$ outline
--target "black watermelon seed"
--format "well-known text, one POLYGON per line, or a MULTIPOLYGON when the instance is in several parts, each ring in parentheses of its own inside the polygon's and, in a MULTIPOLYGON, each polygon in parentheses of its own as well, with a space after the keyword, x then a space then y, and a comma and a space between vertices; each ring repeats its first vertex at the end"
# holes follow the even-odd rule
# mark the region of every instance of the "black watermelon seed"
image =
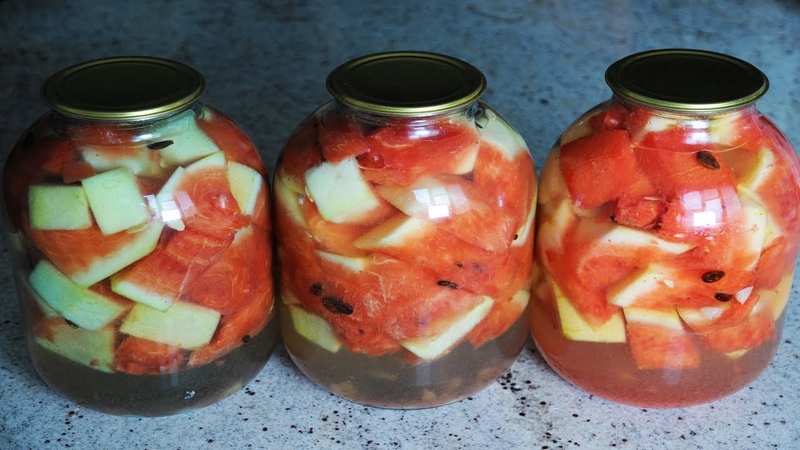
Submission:
POLYGON ((717 160, 713 155, 713 154, 707 151, 700 151, 696 153, 697 161, 705 167, 714 170, 719 170, 720 168, 719 162, 717 160))
POLYGON ((722 279, 725 275, 725 271, 708 271, 703 273, 701 277, 705 283, 713 283, 722 279))
POLYGON ((322 298, 322 302, 324 307, 334 314, 338 314, 349 315, 353 313, 353 307, 342 300, 336 297, 331 296, 327 296, 322 298))
POLYGON ((151 150, 160 150, 165 148, 173 144, 175 142, 171 140, 165 140, 163 141, 162 141, 151 143, 147 145, 147 148, 151 150))
POLYGON ((724 302, 730 301, 733 296, 732 294, 722 293, 716 293, 714 297, 719 301, 724 302))
POLYGON ((458 284, 455 283, 450 281, 444 280, 440 280, 436 283, 440 286, 448 287, 449 288, 454 289, 458 289, 459 288, 458 284))

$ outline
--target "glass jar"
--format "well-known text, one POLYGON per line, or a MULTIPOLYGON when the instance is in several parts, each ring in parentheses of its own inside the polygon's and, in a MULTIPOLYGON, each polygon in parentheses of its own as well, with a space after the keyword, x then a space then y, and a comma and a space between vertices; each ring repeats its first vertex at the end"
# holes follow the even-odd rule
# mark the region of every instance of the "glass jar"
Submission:
POLYGON ((277 320, 273 320, 272 250, 266 172, 254 145, 228 117, 199 101, 206 84, 201 74, 179 62, 147 57, 121 57, 87 61, 53 74, 42 86, 42 97, 53 109, 30 126, 15 146, 5 165, 3 187, 15 280, 26 323, 26 335, 31 359, 41 378, 57 392, 86 407, 112 414, 146 416, 167 415, 212 404, 239 390, 265 366, 277 340, 277 320))
POLYGON ((558 139, 542 169, 538 207, 532 333, 545 360, 565 379, 593 394, 622 403, 645 407, 680 407, 714 401, 747 386, 768 366, 780 341, 800 237, 800 165, 793 148, 773 123, 756 109, 754 102, 766 92, 769 82, 761 71, 740 59, 705 51, 670 49, 633 54, 609 66, 605 76, 614 96, 580 116, 558 139))
POLYGON ((485 87, 485 78, 477 68, 449 56, 418 52, 392 52, 365 56, 346 63, 330 73, 326 85, 334 99, 314 112, 298 126, 282 151, 273 183, 283 342, 297 366, 314 382, 337 395, 362 404, 388 408, 425 408, 452 402, 483 389, 511 366, 528 336, 527 309, 530 291, 536 184, 533 163, 524 140, 499 114, 478 99, 485 87))

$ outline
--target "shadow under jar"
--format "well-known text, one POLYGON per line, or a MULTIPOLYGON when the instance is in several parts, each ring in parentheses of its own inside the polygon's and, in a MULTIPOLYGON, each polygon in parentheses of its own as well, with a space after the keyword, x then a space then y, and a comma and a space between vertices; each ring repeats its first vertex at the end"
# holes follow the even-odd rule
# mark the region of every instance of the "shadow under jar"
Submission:
POLYGON ((534 291, 531 320, 532 335, 545 360, 565 379, 593 394, 622 403, 646 407, 681 407, 714 401, 744 388, 768 366, 780 341, 800 237, 800 186, 800 165, 792 147, 775 125, 756 109, 754 102, 766 92, 769 83, 762 72, 744 61, 721 54, 695 50, 671 49, 637 53, 612 64, 605 75, 614 97, 583 114, 560 137, 543 166, 538 204, 534 291))
POLYGON ((527 310, 530 294, 536 179, 531 156, 522 138, 497 112, 477 99, 485 87, 485 78, 476 68, 452 57, 429 53, 399 52, 370 55, 345 63, 330 74, 326 85, 334 98, 303 121, 288 140, 277 165, 274 183, 282 340, 299 369, 320 386, 351 401, 386 408, 426 408, 461 400, 487 386, 512 365, 528 336, 527 310))
POLYGON ((186 65, 158 58, 122 57, 83 62, 52 75, 43 85, 42 97, 53 108, 28 129, 12 151, 5 167, 3 185, 15 279, 26 323, 26 335, 31 359, 41 378, 57 392, 88 408, 117 415, 160 416, 206 406, 238 391, 264 367, 278 338, 273 302, 271 228, 269 216, 269 189, 261 159, 250 140, 229 118, 198 100, 205 88, 204 77, 186 65))

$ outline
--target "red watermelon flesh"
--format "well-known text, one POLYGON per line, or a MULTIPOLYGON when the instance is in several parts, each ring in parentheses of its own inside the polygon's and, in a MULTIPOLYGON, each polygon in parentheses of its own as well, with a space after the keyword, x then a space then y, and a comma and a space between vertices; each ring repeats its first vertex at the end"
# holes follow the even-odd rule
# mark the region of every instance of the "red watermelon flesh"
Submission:
POLYGON ((641 369, 680 369, 697 367, 699 363, 699 355, 690 334, 682 330, 658 324, 634 322, 628 321, 626 325, 629 346, 637 365, 641 369))
POLYGON ((269 276, 271 253, 268 247, 268 236, 265 229, 252 225, 239 231, 231 244, 216 256, 216 260, 209 264, 201 274, 193 279, 183 291, 181 298, 215 310, 224 315, 232 313, 251 301, 269 276))
POLYGON ((214 165, 191 170, 187 170, 175 189, 175 197, 185 194, 191 202, 192 206, 183 211, 183 220, 188 229, 214 236, 224 237, 231 236, 239 229, 250 223, 250 219, 239 211, 239 206, 230 190, 225 165, 214 165))
POLYGON ((300 193, 305 192, 304 175, 307 170, 319 164, 324 160, 322 152, 318 144, 318 123, 314 120, 308 119, 300 124, 286 144, 278 162, 275 173, 275 182, 279 181, 293 191, 300 193))
POLYGON ((329 110, 320 113, 318 124, 318 133, 319 145, 326 161, 336 163, 353 156, 357 156, 370 151, 370 143, 366 135, 366 131, 358 120, 341 112, 329 110))
POLYGON ((468 158, 476 149, 480 140, 477 129, 465 122, 442 120, 433 124, 428 122, 416 123, 412 122, 391 124, 378 129, 368 136, 370 151, 357 158, 363 174, 366 179, 375 183, 392 186, 407 186, 422 175, 436 173, 464 173, 464 158, 468 158))
POLYGON ((616 199, 632 185, 632 178, 637 169, 631 141, 627 133, 622 130, 602 130, 592 134, 578 138, 563 145, 560 150, 559 167, 574 204, 582 208, 595 208, 616 199))
POLYGON ((702 337, 708 346, 717 351, 726 353, 749 349, 760 345, 772 339, 775 339, 775 330, 774 319, 769 308, 761 308, 756 306, 749 315, 743 320, 729 327, 719 328, 706 332, 702 337))
POLYGON ((155 375, 173 373, 181 368, 186 358, 185 352, 178 347, 132 336, 128 336, 116 349, 113 366, 114 370, 135 375, 155 375))
POLYGON ((214 110, 206 109, 203 117, 197 119, 197 125, 216 145, 219 149, 223 149, 227 160, 237 162, 245 165, 257 171, 263 176, 267 173, 258 151, 250 139, 230 118, 218 111, 214 110))
POLYGON ((477 191, 483 195, 482 200, 489 204, 495 205, 503 209, 510 215, 517 215, 522 218, 527 217, 530 206, 530 199, 535 197, 536 184, 534 167, 529 152, 518 152, 513 159, 508 159, 506 153, 487 142, 482 142, 480 146, 472 175, 472 179, 477 191))

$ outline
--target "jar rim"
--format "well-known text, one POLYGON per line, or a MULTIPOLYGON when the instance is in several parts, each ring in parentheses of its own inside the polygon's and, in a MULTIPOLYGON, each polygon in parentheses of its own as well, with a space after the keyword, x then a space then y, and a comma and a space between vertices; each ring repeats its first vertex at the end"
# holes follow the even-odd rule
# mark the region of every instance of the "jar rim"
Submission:
POLYGON ((605 72, 606 83, 616 95, 626 100, 649 107, 680 112, 719 112, 748 106, 764 95, 769 87, 769 80, 763 72, 750 63, 726 54, 703 50, 675 48, 645 51, 627 56, 611 64, 605 72))
POLYGON ((147 56, 120 56, 90 60, 67 67, 53 74, 43 83, 40 93, 43 100, 54 110, 66 116, 79 119, 117 122, 151 120, 162 118, 190 108, 205 91, 206 83, 203 75, 188 65, 173 60, 147 56))
POLYGON ((470 104, 477 100, 486 88, 487 83, 484 74, 475 67, 457 58, 436 53, 417 51, 397 51, 376 53, 355 58, 337 67, 327 77, 326 86, 330 94, 343 105, 370 113, 397 116, 423 116, 444 113, 470 104))

